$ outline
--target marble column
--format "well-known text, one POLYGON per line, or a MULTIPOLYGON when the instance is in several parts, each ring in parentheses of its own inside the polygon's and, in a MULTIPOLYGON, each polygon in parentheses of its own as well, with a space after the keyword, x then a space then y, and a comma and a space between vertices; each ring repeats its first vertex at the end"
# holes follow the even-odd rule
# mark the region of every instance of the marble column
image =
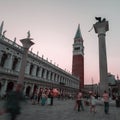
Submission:
POLYGON ((34 84, 32 84, 32 87, 30 91, 30 96, 32 96, 34 89, 34 84))
POLYGON ((41 79, 42 73, 43 68, 41 66, 38 73, 38 77, 40 77, 41 79))
POLYGON ((8 81, 6 79, 3 85, 2 84, 1 93, 1 97, 3 97, 6 93, 8 81))
POLYGON ((7 60, 6 60, 5 64, 5 68, 9 69, 10 71, 12 69, 13 61, 13 55, 12 54, 8 54, 7 60))
POLYGON ((28 85, 27 84, 26 82, 24 85, 24 87, 23 94, 26 95, 26 89, 28 85))
POLYGON ((33 65, 32 76, 36 76, 37 66, 35 64, 33 65))
POLYGON ((30 47, 34 44, 31 40, 33 39, 31 38, 30 37, 30 31, 28 31, 28 37, 24 39, 22 39, 20 40, 23 46, 23 52, 21 65, 19 74, 18 79, 18 86, 23 85, 24 81, 24 77, 26 64, 27 63, 28 51, 30 47))
POLYGON ((44 69, 44 74, 43 78, 46 80, 47 71, 48 70, 44 69))
POLYGON ((54 83, 54 78, 55 74, 53 72, 52 74, 52 80, 54 83))
POLYGON ((20 70, 21 63, 21 59, 19 57, 18 60, 16 67, 16 71, 19 72, 20 70))
POLYGON ((3 53, 0 51, 0 64, 1 62, 1 61, 3 53))
POLYGON ((29 75, 30 71, 30 64, 31 66, 30 62, 27 62, 26 68, 25 69, 25 73, 29 75))
POLYGON ((54 80, 57 84, 57 74, 55 74, 55 80, 54 80))
POLYGON ((38 76, 40 79, 40 66, 38 72, 38 76))
POLYGON ((105 89, 106 90, 108 91, 108 87, 107 72, 107 61, 106 48, 106 44, 105 40, 106 32, 109 30, 109 26, 108 21, 104 20, 105 21, 100 21, 96 22, 93 26, 94 26, 95 33, 98 34, 99 48, 99 66, 100 80, 100 89, 101 93, 100 94, 102 95, 105 89))
POLYGON ((50 81, 51 73, 51 71, 49 71, 48 78, 49 82, 50 81))

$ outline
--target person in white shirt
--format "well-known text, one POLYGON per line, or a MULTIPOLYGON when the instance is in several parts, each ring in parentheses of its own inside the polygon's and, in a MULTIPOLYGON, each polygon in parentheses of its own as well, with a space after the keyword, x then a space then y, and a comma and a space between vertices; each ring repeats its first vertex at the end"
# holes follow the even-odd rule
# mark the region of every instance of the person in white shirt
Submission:
POLYGON ((105 114, 108 114, 109 110, 109 95, 106 90, 105 90, 103 94, 104 106, 104 110, 105 114))
POLYGON ((93 93, 91 93, 90 98, 90 112, 92 112, 96 113, 96 103, 95 94, 93 93))
POLYGON ((84 110, 84 109, 82 101, 83 95, 81 91, 81 89, 78 93, 77 98, 78 109, 78 113, 80 110, 80 106, 83 112, 84 110))

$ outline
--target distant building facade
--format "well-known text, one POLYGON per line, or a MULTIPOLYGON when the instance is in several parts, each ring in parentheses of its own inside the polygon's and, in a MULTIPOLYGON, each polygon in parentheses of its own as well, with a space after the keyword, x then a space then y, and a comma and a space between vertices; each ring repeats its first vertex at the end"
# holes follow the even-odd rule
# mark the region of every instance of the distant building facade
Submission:
POLYGON ((96 93, 94 94, 99 95, 99 85, 97 84, 88 84, 84 86, 84 91, 88 93, 91 92, 96 93))
POLYGON ((118 94, 119 96, 120 94, 120 81, 118 76, 117 80, 115 77, 116 76, 110 73, 108 73, 108 79, 109 91, 110 95, 114 97, 118 94))
MULTIPOLYGON (((24 86, 24 94, 28 96, 32 95, 36 89, 45 88, 56 88, 61 92, 59 93, 70 94, 75 94, 77 90, 78 92, 79 86, 79 79, 71 74, 67 72, 55 65, 48 61, 48 59, 46 60, 42 57, 40 57, 32 52, 33 51, 29 51, 28 54, 27 63, 25 71, 24 86)), ((7 92, 15 88, 17 81, 20 69, 22 56, 23 54, 23 48, 14 41, 11 40, 7 38, 1 33, 0 36, 0 95, 1 97, 7 93, 5 92, 7 92)))
MULTIPOLYGON (((114 98, 116 95, 120 95, 120 81, 118 76, 117 79, 114 77, 116 76, 110 73, 108 73, 107 76, 107 80, 109 88, 109 90, 108 91, 110 96, 114 98)), ((88 93, 91 91, 92 92, 93 92, 99 96, 101 91, 100 90, 100 84, 88 84, 84 86, 84 91, 88 93)))

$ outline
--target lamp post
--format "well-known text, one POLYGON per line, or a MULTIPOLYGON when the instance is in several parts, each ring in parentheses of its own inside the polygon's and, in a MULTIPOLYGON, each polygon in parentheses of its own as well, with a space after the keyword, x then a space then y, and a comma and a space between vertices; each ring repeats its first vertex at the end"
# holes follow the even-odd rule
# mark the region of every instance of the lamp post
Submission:
POLYGON ((93 78, 91 79, 92 83, 92 92, 94 92, 94 89, 93 86, 94 88, 93 84, 94 80, 93 82, 93 78))
POLYGON ((23 50, 24 48, 23 52, 22 61, 20 71, 19 73, 17 86, 20 86, 20 91, 22 89, 24 81, 24 77, 26 64, 27 60, 28 52, 29 48, 35 43, 31 41, 33 39, 31 38, 30 37, 30 31, 28 31, 28 37, 24 39, 22 39, 20 40, 23 46, 23 50))

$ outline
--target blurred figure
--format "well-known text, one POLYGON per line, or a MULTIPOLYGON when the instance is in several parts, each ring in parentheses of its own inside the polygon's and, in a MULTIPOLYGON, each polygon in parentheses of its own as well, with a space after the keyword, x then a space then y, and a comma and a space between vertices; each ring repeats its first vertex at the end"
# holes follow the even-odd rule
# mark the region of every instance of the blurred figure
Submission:
POLYGON ((47 98, 47 96, 45 92, 45 90, 42 91, 41 101, 41 105, 44 106, 46 102, 47 98))
POLYGON ((75 97, 75 101, 74 110, 76 110, 78 106, 77 99, 78 93, 76 93, 75 97))
POLYGON ((90 112, 92 112, 96 113, 96 103, 95 94, 93 93, 91 93, 90 98, 90 112))
POLYGON ((2 113, 8 113, 10 118, 9 120, 16 120, 17 116, 20 114, 21 110, 21 104, 20 106, 21 101, 25 100, 25 98, 22 93, 21 90, 22 90, 22 86, 23 85, 19 84, 16 86, 16 90, 14 91, 10 91, 7 95, 7 96, 4 106, 4 111, 3 109, 2 113))
POLYGON ((32 105, 35 105, 37 101, 38 96, 37 95, 37 89, 36 89, 33 94, 32 105))
POLYGON ((38 104, 39 104, 42 94, 42 88, 40 88, 38 95, 38 104))
POLYGON ((103 94, 104 106, 104 110, 105 114, 108 114, 109 110, 109 95, 106 90, 105 90, 103 94))
POLYGON ((51 99, 50 103, 51 107, 53 104, 53 98, 54 94, 53 93, 53 89, 50 89, 50 101, 51 99))
POLYGON ((82 111, 84 111, 84 109, 82 101, 83 95, 81 90, 80 90, 77 96, 77 101, 78 107, 78 111, 79 113, 81 107, 82 111))

